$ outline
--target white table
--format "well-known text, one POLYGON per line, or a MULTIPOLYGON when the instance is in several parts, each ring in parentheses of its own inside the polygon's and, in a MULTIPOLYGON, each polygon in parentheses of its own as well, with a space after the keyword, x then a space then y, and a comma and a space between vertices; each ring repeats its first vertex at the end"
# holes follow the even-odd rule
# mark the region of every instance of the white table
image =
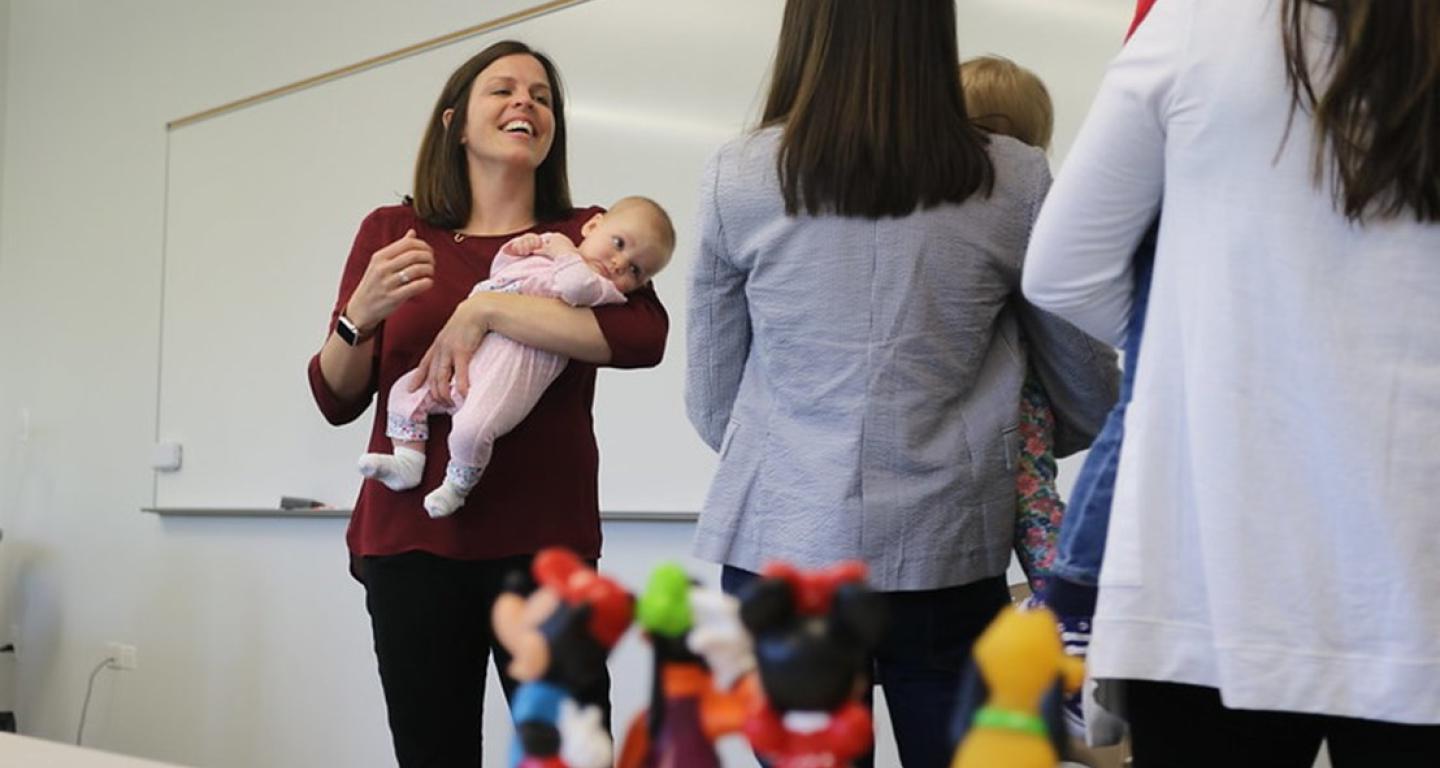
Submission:
POLYGON ((180 768, 177 766, 129 757, 7 733, 0 731, 0 766, 19 768, 180 768))

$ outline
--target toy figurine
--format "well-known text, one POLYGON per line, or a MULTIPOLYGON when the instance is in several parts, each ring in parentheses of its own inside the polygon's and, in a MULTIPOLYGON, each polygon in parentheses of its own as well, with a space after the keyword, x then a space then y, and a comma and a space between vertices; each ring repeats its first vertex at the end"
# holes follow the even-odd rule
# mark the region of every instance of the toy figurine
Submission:
POLYGON ((779 768, 803 768, 809 766, 843 766, 870 749, 873 739, 870 711, 857 699, 869 683, 870 657, 884 630, 884 603, 865 584, 866 569, 863 563, 846 562, 826 570, 802 572, 786 564, 772 564, 741 595, 741 620, 752 635, 762 692, 743 728, 754 750, 779 768))
POLYGON ((1057 632, 1055 616, 1045 607, 1021 612, 1008 606, 977 639, 973 653, 979 685, 962 697, 962 723, 966 728, 950 768, 1055 768, 1062 750, 1058 685, 1069 691, 1077 690, 1084 675, 1083 662, 1065 655, 1057 632), (984 704, 975 710, 974 700, 983 698, 984 704))
POLYGON ((688 575, 677 564, 667 563, 657 567, 636 606, 636 621, 652 645, 655 660, 650 708, 636 717, 628 730, 616 768, 719 768, 720 763, 713 744, 719 737, 741 730, 756 683, 737 684, 743 674, 754 667, 749 638, 738 622, 738 601, 722 594, 694 588, 688 575), (712 662, 721 672, 721 685, 712 670, 712 662))
POLYGON ((597 706, 578 707, 571 695, 596 683, 604 672, 608 652, 629 627, 634 604, 631 595, 615 582, 596 573, 572 553, 562 549, 546 549, 537 554, 531 567, 536 587, 527 597, 512 590, 497 598, 492 614, 495 636, 514 657, 507 672, 521 683, 510 704, 516 731, 509 764, 512 768, 607 768, 614 750, 597 706))

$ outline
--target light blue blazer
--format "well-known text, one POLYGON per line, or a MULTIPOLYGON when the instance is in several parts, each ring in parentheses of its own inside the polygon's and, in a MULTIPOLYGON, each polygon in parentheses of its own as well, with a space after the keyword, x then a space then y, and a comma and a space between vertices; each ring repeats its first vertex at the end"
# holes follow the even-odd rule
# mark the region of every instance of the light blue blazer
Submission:
POLYGON ((1042 379, 1058 416, 1057 453, 1069 453, 1089 445, 1117 394, 1115 353, 1067 324, 1028 305, 1019 293, 1021 266, 1031 228, 1051 180, 1043 154, 1005 136, 990 140, 997 179, 993 194, 885 220, 785 214, 776 168, 779 129, 766 129, 728 143, 709 161, 701 193, 699 249, 690 272, 686 400, 688 416, 701 437, 719 453, 719 464, 700 517, 695 552, 702 558, 755 571, 777 558, 808 568, 856 558, 870 565, 872 585, 883 590, 934 589, 1002 574, 1008 565, 1015 515, 1019 398, 1028 360, 1042 379))

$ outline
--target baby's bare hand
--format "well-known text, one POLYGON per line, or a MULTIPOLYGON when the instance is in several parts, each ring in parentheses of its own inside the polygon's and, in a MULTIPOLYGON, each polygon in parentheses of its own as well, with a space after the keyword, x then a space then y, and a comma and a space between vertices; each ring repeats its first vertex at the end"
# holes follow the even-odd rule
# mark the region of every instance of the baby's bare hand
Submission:
POLYGON ((518 237, 511 241, 510 247, 516 256, 536 255, 543 255, 542 250, 544 246, 544 240, 541 235, 534 233, 528 233, 518 237))

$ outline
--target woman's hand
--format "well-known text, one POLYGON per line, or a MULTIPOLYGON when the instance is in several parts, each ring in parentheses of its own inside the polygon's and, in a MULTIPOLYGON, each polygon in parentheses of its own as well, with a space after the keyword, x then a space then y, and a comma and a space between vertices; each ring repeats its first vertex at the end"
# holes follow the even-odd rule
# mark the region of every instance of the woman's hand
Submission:
POLYGON ((455 406, 451 396, 451 381, 453 376, 455 389, 462 397, 469 394, 468 363, 490 329, 485 308, 490 295, 481 291, 459 304, 437 336, 417 367, 425 376, 416 378, 414 389, 428 387, 434 401, 447 407, 455 406))
POLYGON ((372 256, 364 274, 350 298, 344 314, 360 328, 367 331, 376 327, 403 302, 430 289, 434 283, 434 253, 430 245, 417 237, 414 229, 409 229, 405 235, 375 252, 372 256))

